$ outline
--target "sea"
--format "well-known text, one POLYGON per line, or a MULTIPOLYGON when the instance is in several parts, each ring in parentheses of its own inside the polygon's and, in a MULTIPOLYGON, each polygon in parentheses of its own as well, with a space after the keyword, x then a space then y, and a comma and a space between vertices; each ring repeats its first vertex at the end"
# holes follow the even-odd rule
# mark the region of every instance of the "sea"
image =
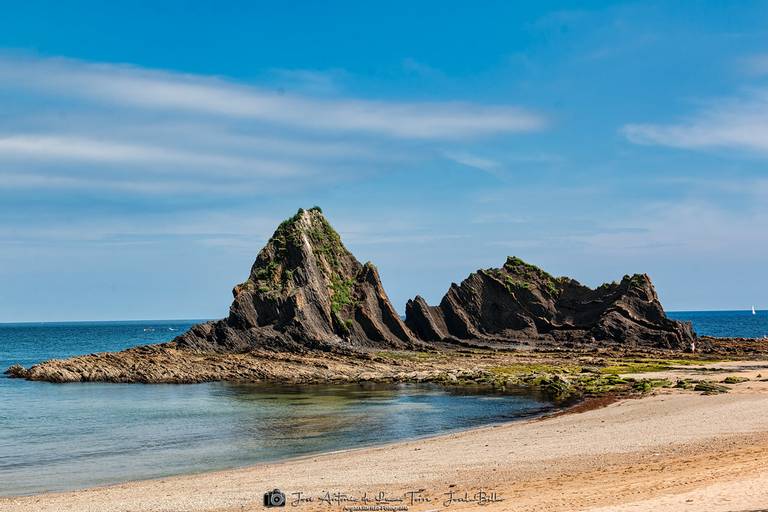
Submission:
MULTIPOLYGON (((126 481, 230 468, 310 454, 416 438, 541 415, 559 407, 531 390, 510 390, 503 393, 481 388, 448 388, 431 385, 323 385, 291 387, 251 384, 213 383, 174 385, 83 383, 55 384, 12 379, 0 374, 0 495, 22 495, 69 490, 126 481)), ((173 320, 165 321, 132 321, 0 324, 0 370, 17 363, 27 366, 46 360, 103 351, 116 351, 137 345, 169 341, 201 320, 173 320)), ((691 321, 699 335, 757 337, 768 335, 768 311, 672 312, 672 318, 691 321)))

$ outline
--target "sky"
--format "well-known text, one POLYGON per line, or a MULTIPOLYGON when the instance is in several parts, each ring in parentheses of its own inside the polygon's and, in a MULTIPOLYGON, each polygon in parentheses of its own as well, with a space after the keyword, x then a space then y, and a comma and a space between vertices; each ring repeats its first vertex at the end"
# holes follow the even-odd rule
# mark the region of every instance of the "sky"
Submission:
POLYGON ((51 2, 4 2, 0 25, 0 322, 132 319, 217 318, 227 315, 233 285, 244 280, 256 255, 282 219, 318 204, 359 261, 373 261, 397 310, 418 293, 436 304, 448 288, 476 269, 501 266, 508 255, 516 255, 549 271, 594 286, 634 273, 649 273, 667 310, 768 308, 768 27, 768 2, 454 2, 450 1, 392 2, 51 2))

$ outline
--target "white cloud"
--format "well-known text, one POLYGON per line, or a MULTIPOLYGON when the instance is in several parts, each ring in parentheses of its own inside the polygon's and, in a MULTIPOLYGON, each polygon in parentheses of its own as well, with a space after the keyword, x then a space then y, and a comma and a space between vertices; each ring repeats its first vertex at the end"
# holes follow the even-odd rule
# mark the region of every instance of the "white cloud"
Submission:
POLYGON ((128 107, 204 114, 262 121, 305 130, 331 132, 361 132, 405 139, 436 139, 484 136, 501 133, 534 131, 543 128, 545 121, 542 116, 517 107, 454 102, 412 102, 378 101, 344 98, 331 100, 279 93, 214 77, 157 71, 123 65, 93 64, 64 59, 23 59, 6 57, 0 60, 0 85, 16 87, 20 85, 60 96, 79 97, 128 107))
POLYGON ((765 205, 766 192, 765 181, 750 181, 753 190, 745 191, 739 201, 745 206, 738 210, 730 209, 701 198, 695 198, 679 201, 650 204, 634 214, 613 224, 608 223, 595 233, 584 235, 576 235, 571 238, 586 245, 590 251, 600 254, 643 254, 655 257, 694 260, 716 254, 730 254, 745 258, 763 254, 768 248, 768 239, 760 235, 762 227, 768 224, 768 209, 765 205), (634 225, 634 229, 621 229, 626 224, 634 225))
POLYGON ((495 160, 467 152, 449 151, 443 153, 445 157, 462 165, 481 170, 493 174, 497 174, 500 170, 501 164, 495 160))
POLYGON ((125 65, 91 63, 59 58, 18 57, 0 53, 0 92, 11 100, 0 118, 0 189, 58 189, 93 192, 99 189, 137 195, 164 193, 177 196, 203 193, 222 198, 245 193, 262 195, 279 190, 295 191, 355 179, 388 169, 404 170, 436 157, 448 140, 458 155, 468 139, 539 129, 546 123, 542 116, 515 107, 454 102, 443 103, 363 100, 342 96, 332 81, 343 72, 335 69, 328 77, 317 71, 291 70, 266 70, 266 83, 283 82, 301 83, 304 94, 283 94, 276 90, 239 83, 224 78, 151 70, 125 65))
POLYGON ((181 194, 188 195, 209 195, 214 194, 228 196, 235 194, 249 194, 281 191, 273 187, 266 188, 263 184, 245 184, 238 182, 225 181, 219 178, 215 180, 163 179, 128 178, 108 176, 104 177, 66 175, 60 176, 29 172, 0 171, 0 190, 62 190, 94 193, 99 192, 114 192, 168 197, 181 194))
POLYGON ((622 129, 622 133, 632 142, 637 144, 660 145, 679 148, 700 150, 709 149, 724 149, 744 151, 768 155, 768 90, 755 90, 739 98, 723 99, 713 102, 686 120, 672 124, 627 124, 622 129))
POLYGON ((63 136, 45 136, 22 134, 10 136, 0 137, 0 157, 14 157, 26 160, 52 160, 58 162, 69 160, 82 162, 136 164, 155 164, 167 169, 171 166, 198 167, 213 169, 226 174, 228 170, 248 170, 249 174, 261 174, 282 176, 306 173, 309 169, 303 169, 294 163, 232 157, 225 154, 220 155, 190 151, 184 151, 167 147, 127 143, 81 137, 63 136))

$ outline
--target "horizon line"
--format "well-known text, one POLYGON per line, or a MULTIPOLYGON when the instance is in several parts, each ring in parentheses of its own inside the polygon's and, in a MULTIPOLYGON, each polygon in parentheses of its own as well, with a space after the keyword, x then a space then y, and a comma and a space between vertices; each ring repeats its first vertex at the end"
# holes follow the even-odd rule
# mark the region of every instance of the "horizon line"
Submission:
MULTIPOLYGON (((36 321, 32 320, 22 321, 0 321, 0 325, 20 325, 25 324, 29 325, 40 324, 77 323, 98 323, 123 322, 203 322, 219 320, 225 317, 203 318, 176 318, 132 319, 72 320, 44 320, 36 321)), ((751 308, 745 309, 708 309, 692 310, 688 309, 682 310, 678 309, 674 310, 665 310, 665 314, 674 313, 706 313, 729 312, 751 312, 751 308)), ((765 310, 756 308, 756 313, 765 310)))

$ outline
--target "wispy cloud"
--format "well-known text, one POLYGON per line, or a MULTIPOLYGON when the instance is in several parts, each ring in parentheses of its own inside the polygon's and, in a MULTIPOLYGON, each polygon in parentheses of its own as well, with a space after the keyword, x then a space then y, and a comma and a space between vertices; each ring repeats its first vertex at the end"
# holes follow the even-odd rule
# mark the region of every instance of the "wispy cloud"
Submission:
POLYGON ((175 179, 168 177, 157 179, 148 179, 142 176, 136 177, 107 176, 103 177, 88 175, 83 176, 71 175, 55 175, 26 171, 27 172, 0 171, 0 190, 6 189, 14 191, 26 190, 37 191, 56 191, 79 192, 90 194, 109 192, 147 196, 159 196, 166 198, 182 195, 213 196, 231 197, 237 195, 246 195, 284 192, 284 187, 269 186, 256 182, 250 183, 218 177, 211 179, 200 178, 192 181, 187 175, 181 179, 175 179))
POLYGON ((688 149, 728 149, 752 152, 768 156, 768 89, 755 89, 739 97, 715 100, 688 118, 677 123, 667 124, 626 124, 621 131, 631 142, 638 144, 660 145, 688 149))
POLYGON ((760 205, 742 212, 731 211, 698 199, 673 202, 661 202, 647 206, 632 219, 622 219, 622 222, 634 222, 637 226, 632 229, 603 229, 599 232, 582 236, 574 236, 596 253, 624 253, 631 251, 643 250, 658 256, 681 258, 701 257, 705 255, 725 252, 759 254, 768 249, 765 238, 756 235, 756 229, 768 223, 768 209, 760 205), (672 248, 667 252, 659 252, 659 248, 672 248))
POLYGON ((283 176, 306 173, 310 169, 302 169, 298 164, 250 158, 240 158, 222 154, 215 154, 193 151, 184 151, 168 147, 118 142, 81 137, 63 136, 44 136, 21 134, 12 136, 0 137, 0 157, 15 157, 22 160, 47 161, 59 162, 66 160, 82 162, 134 164, 154 164, 167 169, 174 166, 182 166, 186 169, 200 167, 208 169, 215 169, 224 174, 231 170, 247 170, 250 175, 266 174, 283 176))
POLYGON ((497 174, 501 168, 501 164, 495 160, 468 152, 451 151, 444 152, 445 157, 455 162, 465 166, 484 171, 491 174, 497 174))
POLYGON ((214 77, 165 72, 122 65, 92 64, 63 59, 23 59, 6 57, 0 61, 0 84, 4 86, 23 86, 58 95, 81 97, 134 108, 187 112, 256 120, 307 130, 363 132, 401 138, 432 139, 485 136, 500 133, 533 131, 543 128, 545 121, 542 116, 517 107, 502 105, 484 105, 456 102, 411 102, 379 101, 345 98, 332 100, 285 94, 214 77))
POLYGON ((202 192, 219 196, 266 192, 292 186, 294 190, 350 179, 439 157, 441 147, 449 142, 459 155, 466 140, 538 130, 547 125, 544 116, 515 106, 454 102, 420 102, 359 99, 342 94, 333 81, 342 71, 270 70, 261 87, 220 77, 194 75, 122 65, 0 54, 0 93, 12 99, 0 120, 0 189, 38 188, 92 191, 100 189, 135 194, 194 194, 202 192), (281 85, 289 82, 301 84, 285 94, 281 85))

